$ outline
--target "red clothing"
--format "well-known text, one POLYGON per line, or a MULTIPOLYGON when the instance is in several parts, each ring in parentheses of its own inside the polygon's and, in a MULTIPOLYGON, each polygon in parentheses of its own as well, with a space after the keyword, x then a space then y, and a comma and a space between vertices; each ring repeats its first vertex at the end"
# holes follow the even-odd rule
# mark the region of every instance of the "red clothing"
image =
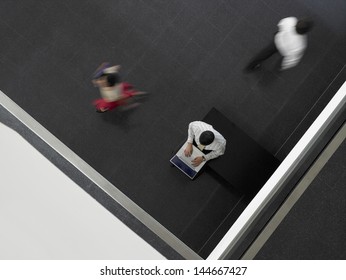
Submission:
POLYGON ((125 105, 127 100, 133 96, 136 92, 131 84, 124 82, 122 84, 121 82, 122 90, 122 94, 123 98, 122 99, 111 102, 109 102, 102 98, 94 101, 93 104, 96 108, 96 109, 101 111, 112 110, 120 106, 125 105))

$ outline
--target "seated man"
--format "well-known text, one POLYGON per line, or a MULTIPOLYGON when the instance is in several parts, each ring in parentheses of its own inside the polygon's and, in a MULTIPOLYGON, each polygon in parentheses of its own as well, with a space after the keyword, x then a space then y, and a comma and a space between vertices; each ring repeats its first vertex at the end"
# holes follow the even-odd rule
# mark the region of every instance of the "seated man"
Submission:
POLYGON ((187 141, 188 143, 184 151, 185 156, 189 157, 192 153, 193 147, 193 143, 196 143, 197 147, 206 155, 202 157, 197 157, 191 161, 194 166, 199 166, 203 161, 207 161, 218 157, 224 154, 226 146, 226 141, 224 137, 210 125, 204 122, 200 121, 194 121, 189 124, 188 133, 188 137, 187 141))

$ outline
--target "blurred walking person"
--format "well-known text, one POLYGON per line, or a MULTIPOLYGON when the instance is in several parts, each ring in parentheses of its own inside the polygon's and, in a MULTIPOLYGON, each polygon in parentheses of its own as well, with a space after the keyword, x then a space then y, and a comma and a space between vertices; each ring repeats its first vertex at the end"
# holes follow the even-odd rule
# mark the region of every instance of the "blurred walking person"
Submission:
POLYGON ((307 33, 311 30, 313 26, 313 22, 309 19, 301 19, 299 20, 295 17, 288 17, 279 21, 278 26, 278 31, 275 33, 273 41, 256 55, 245 68, 245 72, 251 72, 257 70, 261 67, 262 62, 269 58, 274 54, 278 53, 282 56, 281 69, 279 70, 285 70, 291 68, 295 66, 299 63, 303 56, 307 46, 307 33))
POLYGON ((120 106, 128 105, 132 97, 147 94, 144 92, 136 91, 132 85, 125 82, 121 82, 118 72, 120 68, 120 65, 112 66, 108 63, 102 63, 97 69, 94 73, 92 81, 94 86, 98 87, 100 92, 101 98, 94 101, 93 104, 96 108, 96 112, 103 113, 112 110, 120 106))

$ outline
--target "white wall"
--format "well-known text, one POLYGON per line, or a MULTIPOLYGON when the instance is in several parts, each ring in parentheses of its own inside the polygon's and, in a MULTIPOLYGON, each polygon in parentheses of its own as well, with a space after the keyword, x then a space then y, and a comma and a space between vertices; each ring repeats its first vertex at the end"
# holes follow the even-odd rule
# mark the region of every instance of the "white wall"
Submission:
POLYGON ((16 132, 0 123, 0 259, 121 259, 125 260, 136 259, 164 259, 164 257, 104 208, 37 151, 16 132))

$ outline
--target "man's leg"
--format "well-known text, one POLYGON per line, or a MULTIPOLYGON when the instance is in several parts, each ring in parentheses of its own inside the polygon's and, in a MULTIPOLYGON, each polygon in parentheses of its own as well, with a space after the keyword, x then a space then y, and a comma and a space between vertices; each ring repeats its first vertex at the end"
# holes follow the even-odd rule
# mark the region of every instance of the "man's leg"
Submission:
POLYGON ((273 42, 270 44, 258 53, 250 62, 246 67, 245 70, 248 71, 253 71, 259 68, 262 62, 270 57, 274 54, 278 52, 274 42, 273 42))

